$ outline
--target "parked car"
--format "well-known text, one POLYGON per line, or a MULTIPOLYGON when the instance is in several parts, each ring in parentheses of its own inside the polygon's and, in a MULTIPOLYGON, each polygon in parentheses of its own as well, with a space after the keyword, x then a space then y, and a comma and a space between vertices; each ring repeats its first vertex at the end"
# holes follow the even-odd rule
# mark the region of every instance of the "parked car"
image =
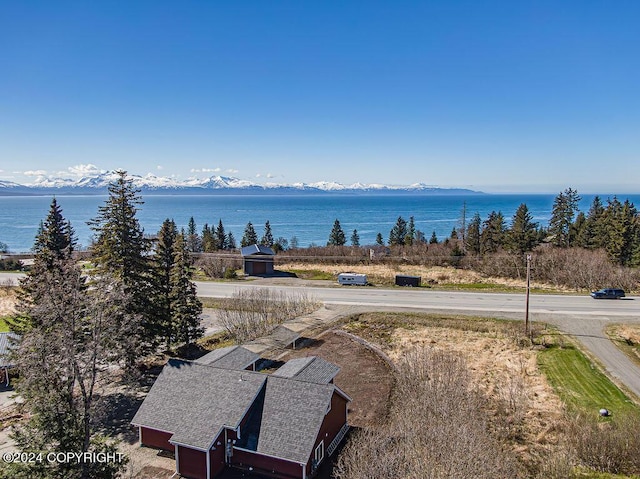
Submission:
POLYGON ((620 298, 625 297, 625 293, 623 289, 605 288, 597 291, 590 292, 590 295, 595 299, 616 299, 620 298))

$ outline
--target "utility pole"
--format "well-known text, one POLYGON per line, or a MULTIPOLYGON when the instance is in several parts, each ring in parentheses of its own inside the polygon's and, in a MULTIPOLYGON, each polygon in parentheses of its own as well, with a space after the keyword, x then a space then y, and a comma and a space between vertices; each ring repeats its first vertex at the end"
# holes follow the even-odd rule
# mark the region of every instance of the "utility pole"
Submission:
POLYGON ((530 274, 531 258, 532 258, 531 254, 527 254, 526 259, 527 263, 526 276, 526 291, 525 314, 525 334, 529 336, 529 306, 530 284, 530 274))

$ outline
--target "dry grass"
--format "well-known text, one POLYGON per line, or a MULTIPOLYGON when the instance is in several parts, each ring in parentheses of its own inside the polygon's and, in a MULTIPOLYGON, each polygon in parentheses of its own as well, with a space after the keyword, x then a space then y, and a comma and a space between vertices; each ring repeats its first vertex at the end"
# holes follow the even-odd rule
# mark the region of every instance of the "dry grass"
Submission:
MULTIPOLYGON (((472 285, 476 284, 497 285, 509 288, 526 288, 526 281, 518 279, 486 277, 475 271, 458 269, 451 267, 389 264, 349 265, 326 264, 318 263, 287 262, 278 264, 278 269, 285 271, 321 271, 337 278, 338 274, 347 271, 357 273, 367 274, 369 281, 373 283, 386 284, 394 284, 396 275, 402 275, 421 276, 423 285, 472 285)), ((539 289, 557 289, 541 283, 532 282, 531 287, 539 289)))
POLYGON ((12 287, 4 286, 0 286, 0 317, 10 315, 16 312, 15 306, 16 307, 17 292, 16 288, 12 287))
POLYGON ((560 400, 537 366, 535 349, 523 348, 511 322, 496 321, 484 319, 464 320, 460 318, 431 315, 414 315, 378 313, 360 315, 357 321, 344 326, 349 330, 379 344, 396 363, 402 361, 407 351, 422 347, 428 347, 434 350, 460 355, 465 361, 474 383, 488 397, 495 410, 490 414, 499 420, 495 426, 511 438, 510 447, 523 463, 534 469, 540 468, 541 458, 548 458, 550 449, 559 455, 562 450, 562 426, 564 415, 564 408, 560 400), (506 418, 506 422, 498 418, 506 418))

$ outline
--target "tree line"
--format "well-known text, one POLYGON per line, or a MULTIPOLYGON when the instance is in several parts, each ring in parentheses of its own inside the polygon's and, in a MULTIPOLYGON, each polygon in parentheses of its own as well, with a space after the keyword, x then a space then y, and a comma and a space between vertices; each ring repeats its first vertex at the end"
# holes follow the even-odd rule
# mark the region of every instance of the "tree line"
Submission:
MULTIPOLYGON (((612 264, 635 267, 640 266, 640 217, 633 203, 628 200, 622 202, 616 197, 608 199, 605 204, 599 196, 595 196, 587 213, 579 211, 578 204, 581 199, 576 190, 568 188, 555 197, 549 222, 545 225, 535 222, 526 203, 521 203, 508 224, 501 211, 491 211, 484 221, 477 211, 467 223, 464 206, 458 227, 454 227, 447 241, 456 240, 456 254, 482 256, 502 251, 515 254, 524 254, 544 243, 560 248, 580 247, 589 250, 605 250, 612 264)), ((428 241, 424 233, 416 229, 414 216, 407 221, 400 215, 388 235, 387 246, 409 246, 417 244, 436 244, 440 242, 434 230, 428 241)), ((337 218, 329 235, 327 246, 345 246, 348 239, 337 218)), ((354 229, 350 237, 352 246, 360 246, 358 231, 354 229)), ((386 245, 380 232, 376 236, 376 245, 386 245)))
MULTIPOLYGON (((13 435, 17 448, 24 453, 89 452, 116 452, 116 445, 101 433, 104 423, 105 384, 114 383, 117 370, 133 375, 137 366, 147 355, 185 343, 191 343, 204 334, 199 322, 202 309, 192 278, 193 271, 184 231, 178 231, 172 219, 166 219, 154 240, 146 237, 136 217, 137 209, 142 203, 139 193, 124 171, 120 171, 117 178, 109 187, 109 196, 90 224, 95 236, 87 264, 81 264, 75 255, 76 239, 72 225, 64 217, 61 207, 55 197, 35 239, 33 265, 20 285, 18 314, 10 320, 11 329, 20 336, 12 355, 20 376, 15 382, 15 392, 23 398, 26 420, 15 426, 13 435)), ((0 477, 32 478, 108 478, 115 477, 124 466, 124 461, 50 463, 46 461, 7 465, 0 472, 0 477)))

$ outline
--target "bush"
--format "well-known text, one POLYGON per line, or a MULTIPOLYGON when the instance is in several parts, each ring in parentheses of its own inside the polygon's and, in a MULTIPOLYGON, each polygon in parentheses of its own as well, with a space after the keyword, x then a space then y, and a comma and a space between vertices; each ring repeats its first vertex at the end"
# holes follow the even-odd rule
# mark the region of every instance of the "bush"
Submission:
POLYGON ((5 259, 0 259, 0 270, 7 271, 20 271, 24 269, 23 263, 19 260, 9 258, 5 259))
POLYGON ((200 255, 195 263, 195 266, 205 273, 204 274, 211 278, 222 278, 231 279, 237 277, 236 270, 242 268, 242 261, 238 257, 229 255, 200 255))
POLYGON ((318 303, 305 293, 294 293, 290 294, 262 288, 260 289, 245 289, 236 291, 231 298, 221 300, 220 305, 219 317, 222 325, 229 334, 236 342, 240 343, 260 337, 269 333, 279 325, 285 321, 310 312, 318 307, 318 303))

